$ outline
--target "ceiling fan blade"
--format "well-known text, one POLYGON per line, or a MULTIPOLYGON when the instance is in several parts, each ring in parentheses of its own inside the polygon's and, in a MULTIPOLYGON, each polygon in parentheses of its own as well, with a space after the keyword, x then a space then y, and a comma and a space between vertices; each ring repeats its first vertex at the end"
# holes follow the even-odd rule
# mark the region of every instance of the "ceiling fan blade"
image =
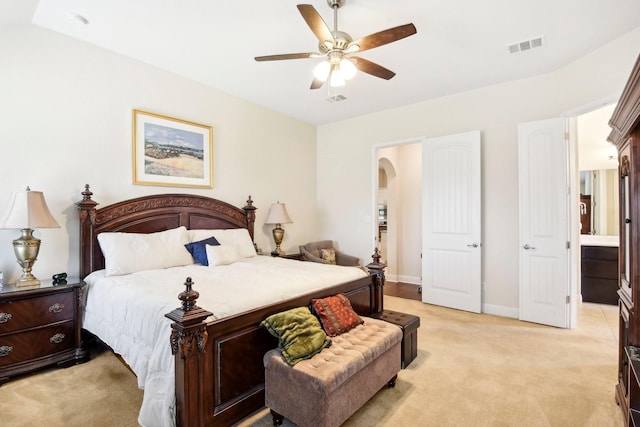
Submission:
POLYGON ((312 31, 321 43, 328 41, 334 44, 334 38, 330 29, 313 6, 308 4, 299 4, 297 7, 302 16, 312 31))
POLYGON ((358 40, 351 42, 349 46, 355 45, 359 46, 358 52, 378 47, 407 37, 417 33, 417 31, 414 24, 410 23, 385 30, 364 37, 358 40))
POLYGON ((355 65, 357 69, 368 74, 387 80, 391 79, 395 76, 394 72, 388 69, 377 64, 360 57, 351 57, 350 59, 354 60, 355 65))
POLYGON ((316 78, 314 78, 310 87, 312 90, 318 89, 322 87, 324 83, 324 81, 316 78))
POLYGON ((292 54, 282 54, 262 56, 255 57, 255 61, 268 61, 279 60, 300 59, 316 57, 319 55, 316 53, 294 53, 292 54))

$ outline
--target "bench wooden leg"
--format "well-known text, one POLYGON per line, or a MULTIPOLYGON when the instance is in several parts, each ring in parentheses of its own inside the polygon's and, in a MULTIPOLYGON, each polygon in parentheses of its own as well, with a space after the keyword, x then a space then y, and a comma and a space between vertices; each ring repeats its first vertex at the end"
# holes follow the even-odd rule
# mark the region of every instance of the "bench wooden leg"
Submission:
POLYGON ((398 375, 394 375, 394 377, 387 383, 387 387, 390 388, 394 388, 396 384, 397 376, 398 375))
POLYGON ((284 417, 273 410, 271 408, 270 410, 273 420, 273 425, 276 427, 282 425, 284 417))

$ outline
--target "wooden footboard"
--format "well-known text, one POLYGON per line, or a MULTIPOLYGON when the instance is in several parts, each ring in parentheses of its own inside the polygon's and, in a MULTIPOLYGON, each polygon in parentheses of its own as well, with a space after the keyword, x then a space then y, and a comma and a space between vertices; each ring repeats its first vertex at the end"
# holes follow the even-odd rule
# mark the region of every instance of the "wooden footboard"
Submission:
POLYGON ((277 341, 259 323, 270 315, 291 308, 308 305, 311 299, 343 293, 349 298, 354 308, 359 314, 368 315, 382 311, 383 303, 384 265, 379 262, 374 256, 374 263, 369 264, 370 276, 317 292, 311 293, 276 304, 208 323, 204 320, 211 314, 196 306, 197 293, 192 288, 193 284, 189 278, 185 283, 186 289, 179 297, 183 304, 166 316, 173 320, 171 340, 172 349, 175 359, 176 385, 176 425, 181 426, 194 426, 229 425, 242 419, 264 406, 264 378, 263 355, 277 346, 277 341))

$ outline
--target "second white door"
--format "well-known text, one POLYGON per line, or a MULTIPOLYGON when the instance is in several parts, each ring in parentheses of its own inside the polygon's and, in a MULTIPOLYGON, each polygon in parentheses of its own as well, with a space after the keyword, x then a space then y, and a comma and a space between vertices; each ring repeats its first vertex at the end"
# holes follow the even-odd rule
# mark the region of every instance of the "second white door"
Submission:
POLYGON ((474 312, 481 312, 481 169, 480 154, 481 138, 479 130, 466 133, 428 139, 423 143, 422 206, 423 217, 422 256, 422 298, 423 302, 474 312))

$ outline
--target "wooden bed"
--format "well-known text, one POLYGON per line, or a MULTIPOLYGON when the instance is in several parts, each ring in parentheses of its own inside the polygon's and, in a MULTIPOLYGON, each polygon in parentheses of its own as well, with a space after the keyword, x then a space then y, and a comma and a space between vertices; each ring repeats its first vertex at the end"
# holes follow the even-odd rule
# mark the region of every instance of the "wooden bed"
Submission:
MULTIPOLYGON (((167 333, 167 345, 171 345, 175 361, 176 425, 187 427, 218 425, 229 425, 242 419, 264 406, 264 371, 262 357, 267 351, 277 346, 277 342, 259 323, 269 315, 291 308, 308 304, 310 299, 342 293, 349 298, 358 314, 369 315, 383 310, 384 267, 376 250, 373 262, 367 266, 370 276, 281 302, 253 309, 237 315, 209 322, 205 321, 211 313, 197 306, 197 289, 191 289, 191 283, 185 282, 186 288, 175 301, 181 305, 166 316, 173 321, 171 334, 167 333)), ((202 196, 182 194, 163 194, 130 199, 98 209, 87 184, 78 203, 80 234, 80 274, 83 278, 92 272, 104 268, 104 259, 96 237, 103 232, 122 232, 151 233, 184 226, 188 229, 217 229, 246 228, 254 239, 255 208, 250 196, 242 210, 222 201, 202 196)))

